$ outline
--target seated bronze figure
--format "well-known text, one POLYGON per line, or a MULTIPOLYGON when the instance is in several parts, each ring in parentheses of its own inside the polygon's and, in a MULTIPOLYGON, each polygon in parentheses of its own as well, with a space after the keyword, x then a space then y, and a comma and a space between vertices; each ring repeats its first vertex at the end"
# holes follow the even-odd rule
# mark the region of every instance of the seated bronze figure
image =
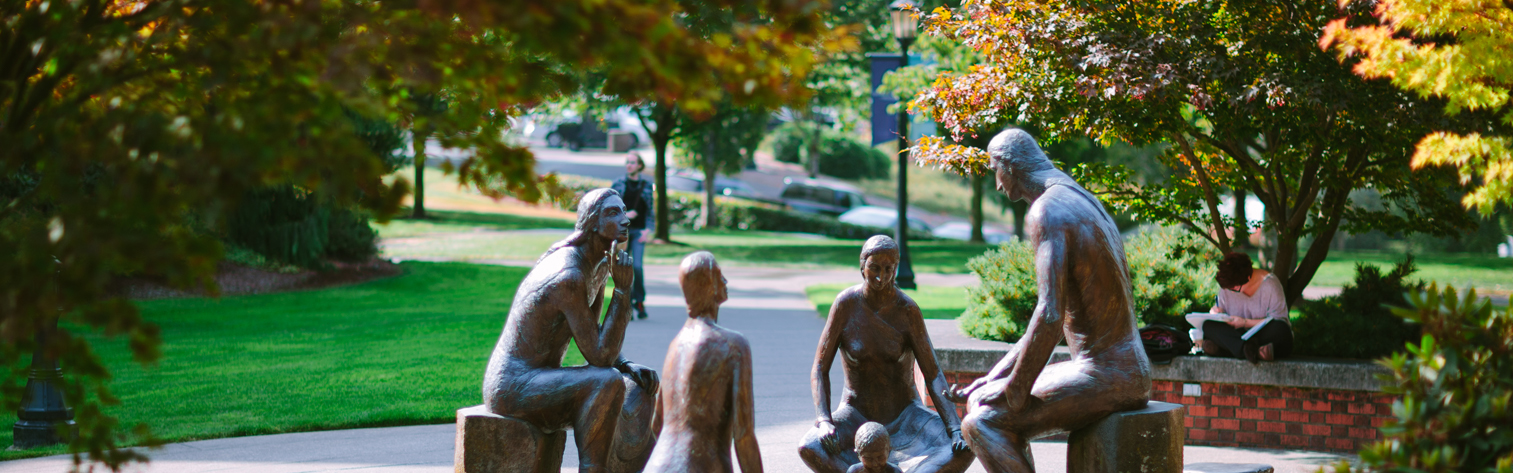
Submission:
POLYGON ((484 406, 493 413, 519 419, 549 433, 572 427, 579 454, 579 472, 640 471, 654 443, 660 422, 655 396, 659 381, 655 370, 626 361, 619 353, 633 311, 625 289, 631 287, 634 272, 628 257, 623 251, 614 251, 615 242, 628 239, 628 222, 623 201, 612 189, 596 189, 584 195, 578 207, 578 219, 573 233, 550 247, 520 284, 500 338, 489 361, 483 383, 484 406), (569 341, 575 341, 588 365, 575 367, 561 367, 569 341), (598 319, 605 302, 604 285, 611 276, 616 284, 602 325, 598 319))
POLYGON ((948 386, 936 363, 933 349, 918 306, 894 284, 900 254, 897 245, 889 236, 874 236, 865 243, 860 259, 864 283, 844 290, 835 300, 820 338, 812 375, 813 394, 819 419, 802 441, 798 452, 811 470, 822 473, 843 473, 860 461, 853 444, 857 429, 869 421, 885 425, 893 445, 887 459, 909 473, 960 472, 969 467, 974 456, 962 439, 957 414, 942 395, 948 386), (841 354, 846 384, 838 409, 830 412, 830 370, 837 353, 841 354), (935 406, 945 406, 938 414, 923 406, 914 383, 915 364, 930 384, 928 391, 935 406))
POLYGON ((1034 250, 1039 300, 1023 337, 986 376, 950 394, 954 402, 968 401, 968 414, 963 422, 963 433, 988 472, 1034 472, 1028 441, 1045 435, 1076 430, 1115 412, 1141 408, 1148 402, 1151 385, 1150 366, 1137 333, 1130 279, 1120 232, 1098 199, 1052 165, 1032 138, 1023 130, 1009 129, 995 137, 988 148, 998 188, 1011 199, 1030 201, 1024 236, 1034 250), (1068 362, 1047 366, 1055 347, 1064 338, 1072 356, 1068 362))
POLYGON ((754 411, 751 349, 745 338, 737 332, 726 329, 717 324, 719 305, 727 299, 726 281, 712 254, 702 251, 687 256, 682 263, 678 278, 688 306, 688 321, 670 344, 663 371, 666 377, 660 396, 665 423, 646 468, 646 472, 671 473, 734 472, 730 455, 733 445, 741 470, 746 473, 759 473, 763 471, 754 425, 754 411))

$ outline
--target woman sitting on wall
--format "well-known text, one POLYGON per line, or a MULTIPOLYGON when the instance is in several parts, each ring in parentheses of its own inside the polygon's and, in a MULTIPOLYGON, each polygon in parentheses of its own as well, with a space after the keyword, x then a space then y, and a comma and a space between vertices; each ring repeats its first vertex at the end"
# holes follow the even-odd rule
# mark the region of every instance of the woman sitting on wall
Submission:
POLYGON ((1202 326, 1203 339, 1198 342, 1204 353, 1212 356, 1243 357, 1254 364, 1259 360, 1272 360, 1289 356, 1293 340, 1284 288, 1270 272, 1253 267, 1251 257, 1241 253, 1228 253, 1219 264, 1216 279, 1221 289, 1210 312, 1229 316, 1223 321, 1207 321, 1202 326), (1257 326, 1262 326, 1248 337, 1244 336, 1257 326))

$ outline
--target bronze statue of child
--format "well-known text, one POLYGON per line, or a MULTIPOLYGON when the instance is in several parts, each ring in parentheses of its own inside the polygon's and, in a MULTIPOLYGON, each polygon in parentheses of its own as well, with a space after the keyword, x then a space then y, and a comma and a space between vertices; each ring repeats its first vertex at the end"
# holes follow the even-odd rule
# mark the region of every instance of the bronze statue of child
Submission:
POLYGON ((660 400, 664 418, 663 428, 646 467, 646 472, 691 473, 734 472, 730 455, 733 445, 742 473, 759 473, 763 471, 754 425, 754 411, 751 350, 746 340, 740 333, 726 329, 717 324, 719 305, 728 299, 725 279, 713 255, 704 250, 686 256, 680 267, 679 279, 688 307, 688 320, 670 345, 664 365, 660 400))
POLYGON ((848 469, 847 473, 903 473, 896 466, 888 462, 891 445, 887 429, 877 422, 868 422, 857 429, 855 440, 855 451, 861 462, 853 465, 848 469))
POLYGON ((799 454, 809 468, 818 473, 845 473, 858 459, 851 444, 857 429, 869 421, 883 424, 894 441, 890 457, 898 459, 898 466, 908 473, 962 472, 969 467, 974 457, 961 436, 960 421, 943 394, 948 385, 935 360, 934 353, 919 307, 894 284, 900 251, 892 238, 876 235, 867 241, 860 256, 860 269, 865 282, 842 291, 835 300, 819 341, 811 380, 818 421, 800 443, 799 454), (839 353, 847 382, 838 407, 830 411, 830 369, 839 353), (923 405, 914 382, 915 364, 929 384, 928 394, 936 406, 942 406, 938 414, 923 405))

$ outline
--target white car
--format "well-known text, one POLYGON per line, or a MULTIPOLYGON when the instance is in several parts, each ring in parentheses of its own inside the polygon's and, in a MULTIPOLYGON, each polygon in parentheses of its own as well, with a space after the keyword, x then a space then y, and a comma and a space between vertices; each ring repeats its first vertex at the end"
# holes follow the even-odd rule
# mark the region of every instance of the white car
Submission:
MULTIPOLYGON (((971 225, 967 222, 954 221, 943 224, 933 229, 932 233, 936 238, 966 241, 971 238, 971 225)), ((1015 235, 998 228, 984 225, 983 230, 983 237, 986 242, 995 245, 1015 240, 1015 235)))
MULTIPOLYGON (((878 228, 888 230, 890 234, 896 226, 897 218, 897 209, 871 206, 860 206, 843 213, 837 218, 843 222, 858 225, 878 228)), ((913 235, 920 236, 927 236, 933 234, 930 226, 923 221, 913 217, 909 217, 909 226, 913 235)))

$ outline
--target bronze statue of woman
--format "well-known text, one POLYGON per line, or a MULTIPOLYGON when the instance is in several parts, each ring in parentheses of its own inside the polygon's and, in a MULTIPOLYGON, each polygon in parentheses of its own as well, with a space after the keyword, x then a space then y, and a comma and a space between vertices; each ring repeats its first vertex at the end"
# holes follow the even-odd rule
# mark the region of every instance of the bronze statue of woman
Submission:
POLYGON ((598 188, 582 196, 574 232, 551 247, 519 285, 503 331, 488 364, 483 384, 484 405, 493 413, 523 420, 548 433, 572 427, 579 454, 579 472, 640 471, 651 451, 660 423, 655 393, 659 382, 656 372, 619 356, 627 324, 632 316, 631 303, 626 293, 634 276, 629 256, 613 248, 616 242, 628 239, 626 209, 616 191, 598 188), (587 366, 561 367, 569 341, 576 341, 587 366), (612 275, 615 284, 607 315, 600 324, 605 284, 612 275))
POLYGON ((948 385, 936 362, 933 349, 918 306, 894 284, 900 254, 895 241, 886 236, 874 236, 865 243, 860 258, 863 283, 845 290, 835 299, 819 342, 812 377, 813 394, 819 419, 800 444, 799 454, 811 470, 820 473, 844 473, 860 460, 853 444, 857 429, 868 421, 885 425, 893 445, 888 460, 908 473, 963 472, 975 458, 961 436, 960 421, 952 405, 942 397, 948 385), (841 354, 846 383, 839 406, 833 413, 830 409, 830 381, 829 372, 837 353, 841 354), (915 363, 930 385, 928 391, 934 406, 941 406, 939 415, 923 405, 914 384, 915 363))

